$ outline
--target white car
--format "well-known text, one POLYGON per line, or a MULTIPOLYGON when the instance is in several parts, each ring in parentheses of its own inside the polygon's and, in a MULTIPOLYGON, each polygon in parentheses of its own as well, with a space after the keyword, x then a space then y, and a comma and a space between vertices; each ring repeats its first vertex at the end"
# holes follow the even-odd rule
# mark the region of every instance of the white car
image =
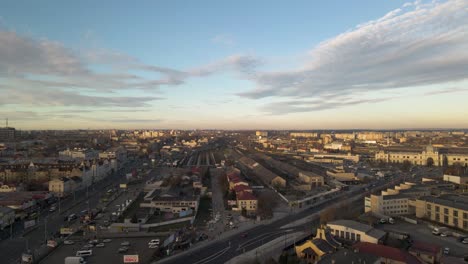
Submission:
POLYGON ((466 239, 462 240, 463 245, 464 244, 468 244, 468 238, 464 238, 466 239))
POLYGON ((157 244, 148 244, 148 248, 151 249, 155 249, 159 247, 157 244))
POLYGON ((129 241, 125 241, 120 244, 122 246, 130 246, 130 242, 129 241))
POLYGON ((109 243, 113 240, 111 239, 104 239, 103 242, 105 243, 109 243))
POLYGON ((71 240, 65 240, 64 243, 64 245, 73 245, 75 242, 71 240))
POLYGON ((446 255, 448 255, 450 251, 450 248, 446 247, 446 249, 445 247, 443 253, 446 255))
POLYGON ((159 246, 160 242, 160 239, 153 239, 147 244, 153 244, 151 243, 158 244, 159 246))
POLYGON ((105 247, 105 244, 103 243, 99 243, 94 247, 98 248, 102 248, 105 247))

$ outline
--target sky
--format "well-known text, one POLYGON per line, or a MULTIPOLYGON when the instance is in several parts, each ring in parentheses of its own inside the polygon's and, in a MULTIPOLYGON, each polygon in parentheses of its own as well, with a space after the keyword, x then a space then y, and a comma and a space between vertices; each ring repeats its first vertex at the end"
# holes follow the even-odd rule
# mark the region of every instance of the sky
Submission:
POLYGON ((429 1, 369 0, 343 1, 178 1, 42 1, 6 0, 0 3, 0 119, 8 118, 10 126, 20 129, 140 129, 371 129, 456 128, 468 128, 468 0, 429 1))

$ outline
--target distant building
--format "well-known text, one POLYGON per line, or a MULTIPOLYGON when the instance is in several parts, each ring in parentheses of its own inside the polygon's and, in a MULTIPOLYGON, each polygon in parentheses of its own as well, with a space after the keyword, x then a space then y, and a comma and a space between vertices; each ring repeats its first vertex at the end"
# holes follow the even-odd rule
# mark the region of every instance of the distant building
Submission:
POLYGON ((436 150, 431 146, 427 146, 425 150, 421 152, 392 152, 380 151, 375 154, 375 160, 378 160, 389 163, 402 163, 408 160, 411 164, 418 165, 426 165, 431 164, 435 166, 453 165, 457 163, 461 164, 463 166, 468 166, 468 154, 440 153, 436 150))
POLYGON ((355 244, 354 243, 353 247, 357 252, 373 255, 379 257, 380 259, 373 263, 381 263, 402 264, 421 264, 425 262, 419 260, 418 258, 403 250, 384 245, 371 243, 367 242, 359 242, 355 244))
POLYGON ((268 132, 266 131, 256 131, 256 136, 259 137, 268 137, 268 132))
POLYGON ((7 127, 2 127, 4 128, 0 128, 0 142, 11 142, 15 140, 16 131, 15 128, 7 127))
POLYGON ((99 152, 95 150, 91 149, 87 149, 75 148, 73 149, 68 149, 59 152, 59 158, 65 158, 80 159, 87 160, 98 159, 99 157, 99 152))
POLYGON ((291 132, 290 135, 291 138, 317 138, 318 136, 318 134, 317 133, 305 132, 291 132))

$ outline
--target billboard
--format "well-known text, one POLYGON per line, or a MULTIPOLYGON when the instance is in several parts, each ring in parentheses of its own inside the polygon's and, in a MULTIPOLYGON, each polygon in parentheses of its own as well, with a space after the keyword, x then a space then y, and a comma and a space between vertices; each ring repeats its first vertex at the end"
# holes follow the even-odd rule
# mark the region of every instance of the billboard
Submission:
POLYGON ((60 234, 64 235, 68 235, 73 234, 73 229, 71 228, 61 228, 60 230, 60 234))
POLYGON ((34 218, 33 220, 25 221, 24 222, 24 229, 25 229, 35 226, 36 222, 34 218))
POLYGON ((126 263, 139 263, 139 255, 124 255, 123 258, 123 262, 126 263))

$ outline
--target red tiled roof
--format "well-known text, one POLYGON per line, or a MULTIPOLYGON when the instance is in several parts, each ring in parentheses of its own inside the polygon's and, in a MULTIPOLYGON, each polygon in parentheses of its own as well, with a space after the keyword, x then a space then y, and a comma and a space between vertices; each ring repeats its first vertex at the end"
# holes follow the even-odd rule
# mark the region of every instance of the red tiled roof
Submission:
POLYGON ((238 192, 240 193, 236 193, 236 196, 237 200, 257 200, 257 199, 252 193, 248 192, 238 192))
POLYGON ((358 242, 353 246, 360 252, 381 257, 394 260, 403 262, 409 264, 422 264, 417 258, 405 251, 395 248, 383 245, 366 242, 358 242))
POLYGON ((432 256, 436 256, 441 250, 441 247, 436 245, 423 242, 419 241, 414 241, 410 249, 410 251, 414 250, 415 251, 423 252, 431 254, 432 256))
POLYGON ((235 187, 233 188, 236 193, 239 192, 252 192, 252 190, 249 186, 241 185, 235 185, 237 186, 233 186, 235 187))

